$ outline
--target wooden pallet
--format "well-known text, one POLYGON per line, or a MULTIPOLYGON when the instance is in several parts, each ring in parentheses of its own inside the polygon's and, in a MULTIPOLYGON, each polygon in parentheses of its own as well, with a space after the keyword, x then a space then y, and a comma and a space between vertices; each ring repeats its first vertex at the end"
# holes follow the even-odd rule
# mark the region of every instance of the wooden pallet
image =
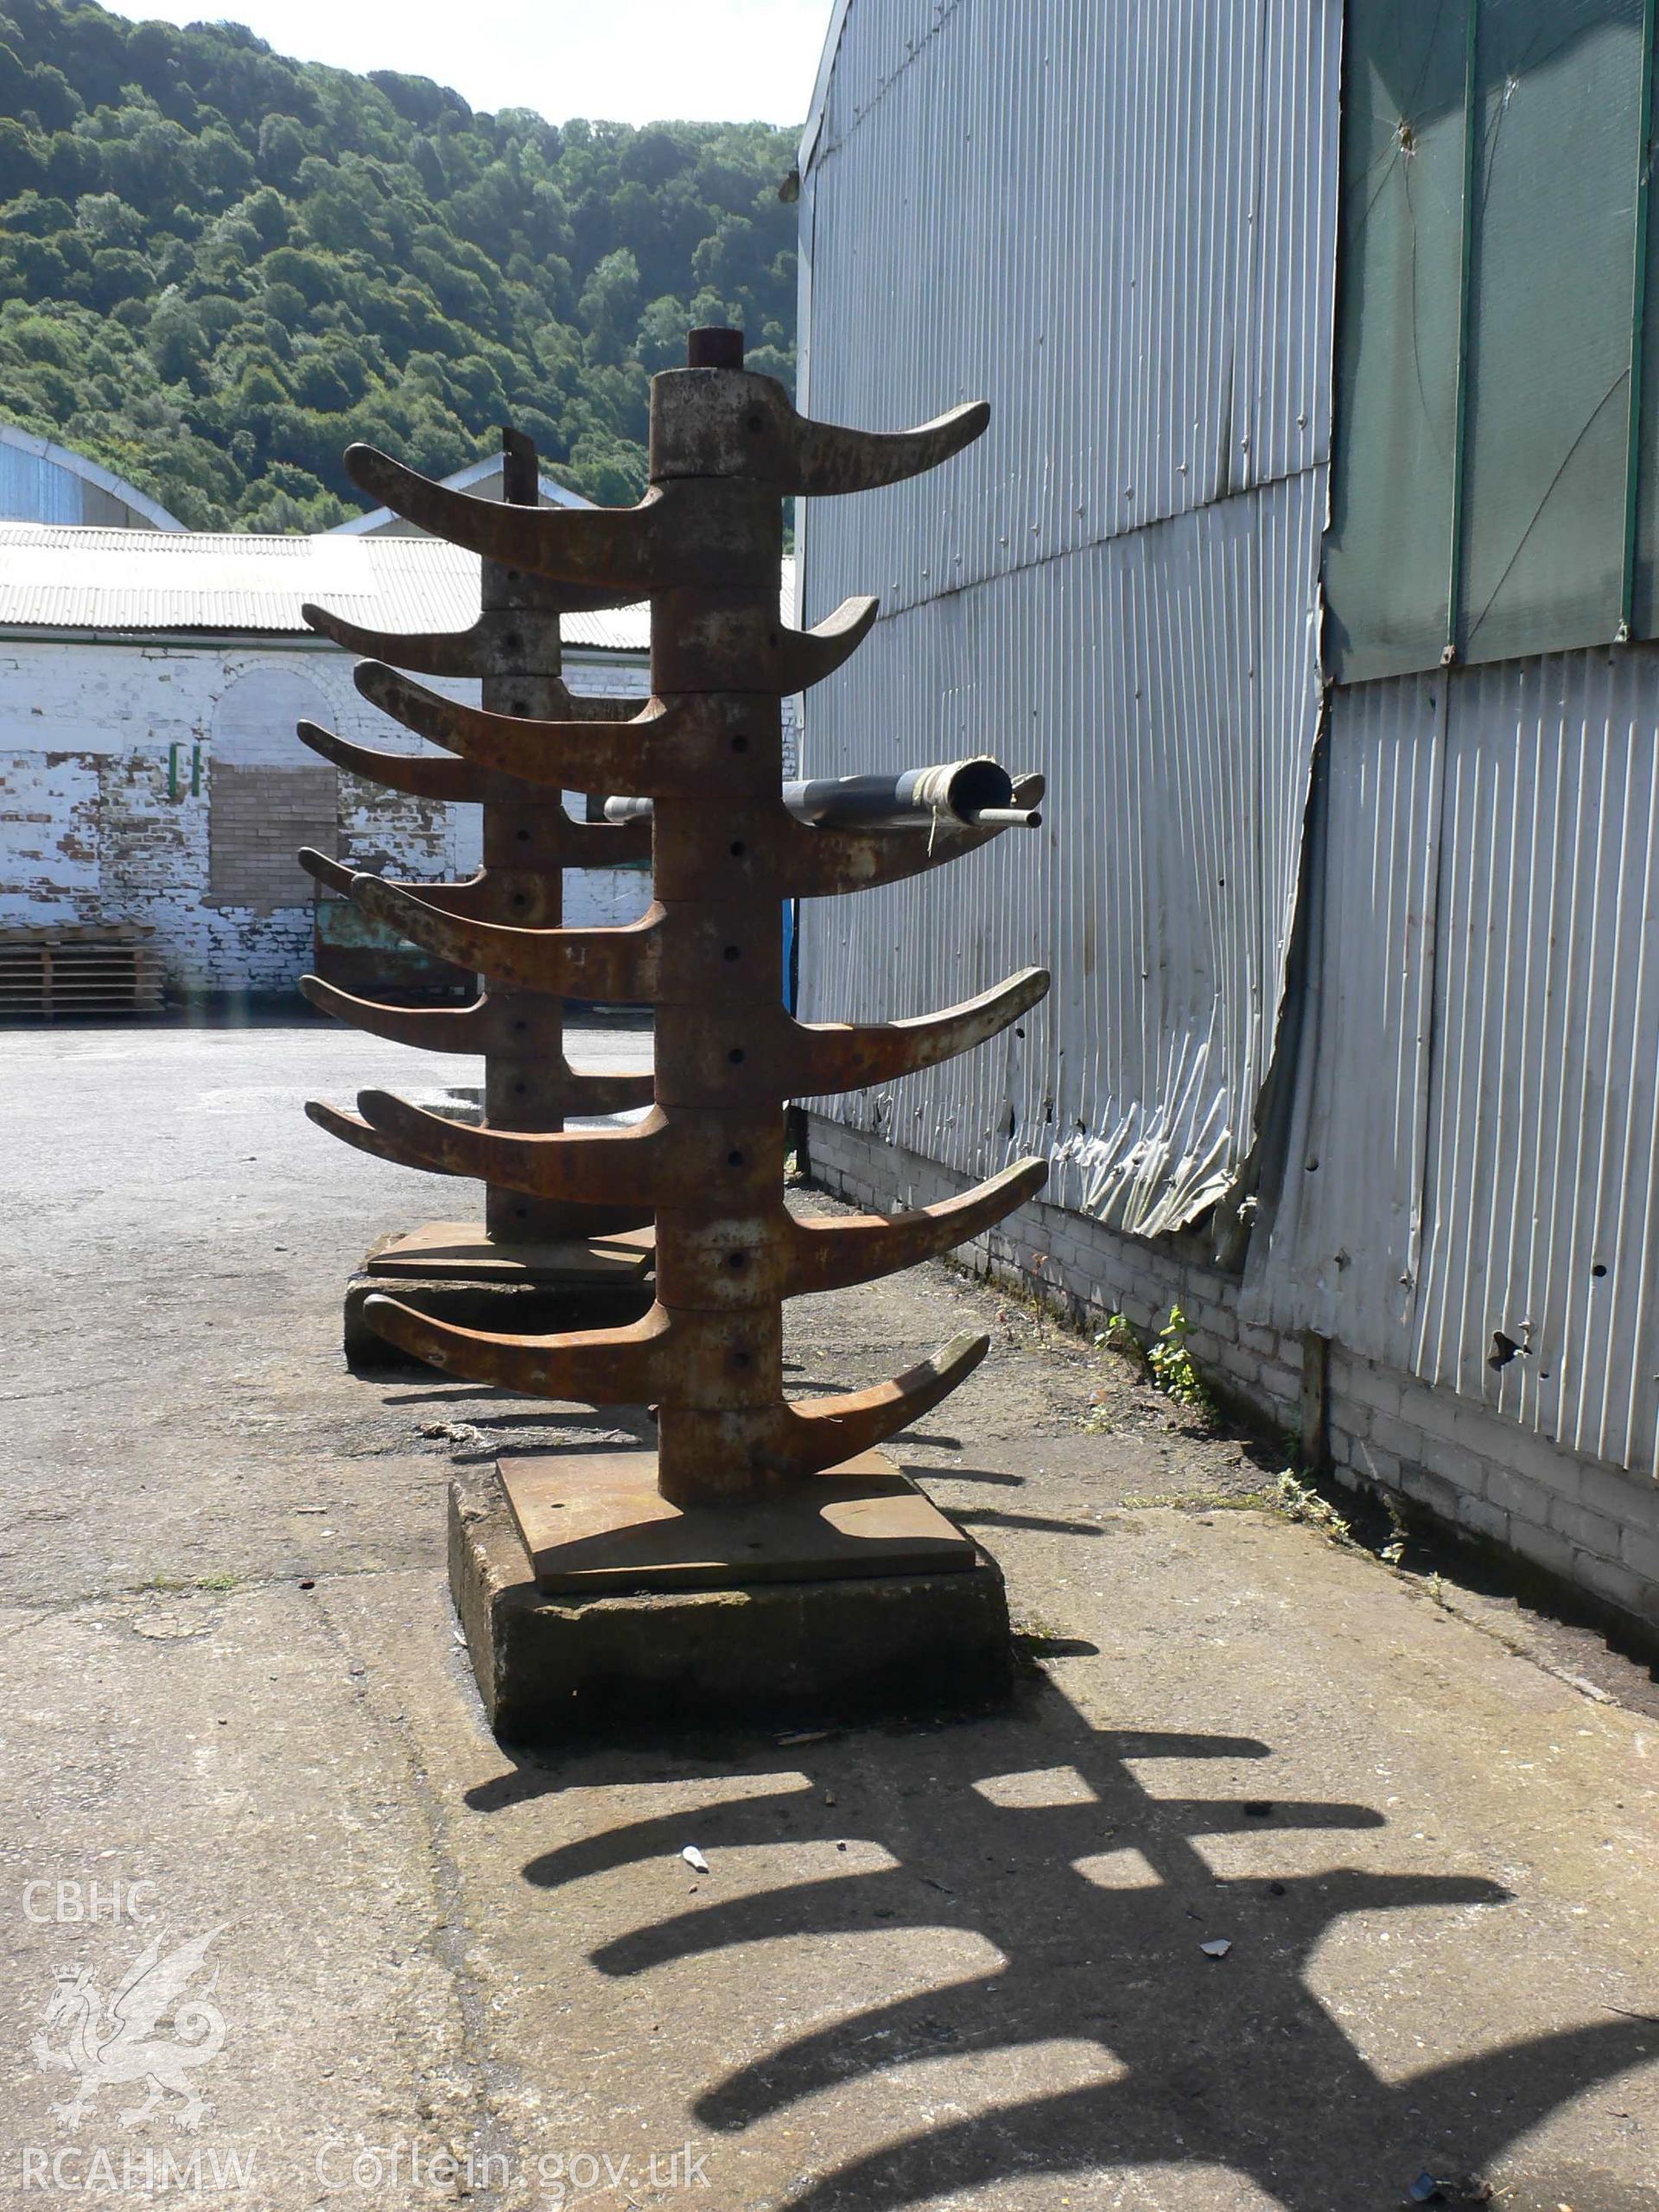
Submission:
POLYGON ((162 978, 159 955, 124 931, 68 929, 56 931, 37 931, 0 932, 0 1020, 60 1020, 91 1015, 160 1013, 162 1006, 162 978))

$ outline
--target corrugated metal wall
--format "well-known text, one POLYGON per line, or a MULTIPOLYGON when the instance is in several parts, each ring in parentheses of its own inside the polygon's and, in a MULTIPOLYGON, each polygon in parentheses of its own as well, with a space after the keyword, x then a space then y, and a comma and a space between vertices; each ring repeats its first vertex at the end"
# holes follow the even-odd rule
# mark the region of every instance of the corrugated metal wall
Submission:
POLYGON ((1659 648, 1601 649, 1389 678, 1332 692, 1304 873, 1304 805, 1320 709, 1316 635, 1329 442, 1338 13, 1335 1, 851 0, 809 138, 803 230, 807 405, 822 417, 889 428, 983 392, 994 427, 965 459, 912 486, 812 508, 804 524, 807 615, 861 588, 884 594, 884 619, 840 679, 808 696, 806 760, 817 774, 988 750, 1050 773, 1049 826, 906 887, 806 910, 803 1001, 822 1018, 916 1013, 962 997, 1030 960, 1053 967, 1055 997, 996 1046, 884 1093, 823 1104, 973 1176, 1032 1149, 1052 1154, 1054 1200, 1142 1235, 1177 1228, 1239 1185, 1274 1045, 1298 882, 1306 892, 1306 982, 1285 1126, 1276 1123, 1246 1263, 1242 1310, 1284 1330, 1307 1329, 1497 1411, 1571 1449, 1651 1473, 1659 1433, 1659 648))
POLYGON ((1027 959, 1046 960, 1062 985, 1023 1035, 884 1093, 828 1104, 967 1172, 983 1173, 1014 1151, 1051 1151, 1056 1199, 1143 1234, 1188 1222, 1228 1190, 1255 1140, 1256 1104, 1274 1046, 1319 700, 1314 664, 1318 565, 1326 499, 1340 10, 1336 0, 1178 0, 1153 10, 1122 0, 850 0, 803 187, 804 402, 817 416, 880 429, 925 418, 963 396, 991 400, 993 428, 968 455, 918 483, 810 508, 803 523, 807 619, 855 590, 880 593, 884 618, 842 677, 808 696, 805 761, 819 775, 989 751, 1051 776, 1050 828, 906 887, 807 908, 803 925, 803 1010, 824 1019, 915 1013, 969 994, 1027 959))
POLYGON ((1262 1318, 1319 1329, 1360 1352, 1486 1403, 1571 1448, 1651 1473, 1659 1441, 1659 1363, 1654 1354, 1659 1248, 1659 650, 1643 647, 1555 656, 1355 687, 1333 695, 1321 840, 1313 1001, 1281 1205, 1250 1301, 1262 1318), (1522 1349, 1492 1366, 1498 1332, 1522 1349))

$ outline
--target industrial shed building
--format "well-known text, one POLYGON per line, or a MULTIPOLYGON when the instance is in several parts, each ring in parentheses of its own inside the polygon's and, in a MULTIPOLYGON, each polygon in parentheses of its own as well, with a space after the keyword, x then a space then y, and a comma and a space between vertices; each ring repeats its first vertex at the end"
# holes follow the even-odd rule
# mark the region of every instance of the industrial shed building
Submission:
POLYGON ((113 529, 179 531, 185 526, 156 499, 89 457, 12 424, 0 423, 0 520, 21 520, 113 529))
POLYGON ((807 702, 804 765, 817 775, 989 750, 1051 780, 1040 855, 1003 843, 945 874, 805 912, 802 1010, 820 1019, 908 1014, 963 998, 1027 961, 1056 971, 1048 1004, 992 1048, 881 1091, 815 1103, 814 1170, 864 1201, 932 1200, 1033 1151, 1052 1163, 1047 1193, 983 1248, 1086 1312, 1154 1327, 1179 1303, 1200 1364, 1338 1467, 1650 1622, 1659 1618, 1659 303, 1649 201, 1654 12, 1639 0, 1177 0, 1154 10, 1116 0, 840 0, 801 148, 802 399, 815 416, 884 429, 986 396, 991 429, 948 470, 860 499, 809 503, 802 522, 804 619, 858 589, 883 594, 882 617, 859 656, 807 702))
MULTIPOLYGON (((470 626, 479 610, 478 558, 429 537, 380 534, 288 537, 105 530, 0 523, 0 933, 125 931, 155 952, 173 995, 286 995, 312 962, 316 888, 293 856, 306 843, 365 868, 429 880, 469 875, 480 863, 478 810, 416 800, 340 772, 299 744, 295 723, 308 718, 353 740, 389 749, 425 749, 354 690, 352 657, 306 630, 300 609, 315 601, 363 625, 394 631, 470 626)), ((565 674, 574 690, 641 695, 647 690, 648 610, 639 607, 565 619, 565 674)), ((632 920, 649 895, 637 869, 573 874, 568 904, 572 920, 632 920)))

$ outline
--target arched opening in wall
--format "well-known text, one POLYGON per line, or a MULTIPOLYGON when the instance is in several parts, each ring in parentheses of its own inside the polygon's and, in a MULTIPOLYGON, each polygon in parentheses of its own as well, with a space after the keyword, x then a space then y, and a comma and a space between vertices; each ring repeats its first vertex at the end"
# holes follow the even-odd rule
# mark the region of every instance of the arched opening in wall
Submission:
POLYGON ((306 753, 295 733, 299 720, 329 721, 328 702, 318 685, 301 672, 280 665, 248 669, 228 683, 215 713, 209 765, 209 905, 264 915, 310 904, 315 887, 294 855, 302 844, 334 856, 339 842, 337 772, 306 753))

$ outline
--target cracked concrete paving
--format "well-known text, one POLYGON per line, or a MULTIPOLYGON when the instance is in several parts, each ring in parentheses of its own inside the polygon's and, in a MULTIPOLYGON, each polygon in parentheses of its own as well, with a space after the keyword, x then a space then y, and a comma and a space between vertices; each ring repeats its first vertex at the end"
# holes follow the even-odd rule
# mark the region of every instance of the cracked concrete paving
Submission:
MULTIPOLYGON (((484 1730, 442 1583, 443 1494, 452 1453, 611 1431, 592 1410, 537 1407, 446 1382, 357 1382, 337 1360, 340 1287, 372 1236, 472 1198, 334 1146, 301 1118, 301 1100, 382 1082, 431 1102, 475 1071, 302 1023, 248 1029, 10 1031, 0 1046, 8 1276, 3 1626, 5 1775, 0 1894, 12 1943, 0 2034, 0 2202, 664 2207, 861 2212, 916 2204, 995 2212, 1368 2212, 1403 2203, 1417 2175, 1486 2177, 1513 2212, 1659 2209, 1659 1701, 1646 1672, 1498 1592, 1426 1585, 1252 1503, 1273 1464, 1243 1439, 1202 1434, 1084 1343, 940 1268, 797 1307, 790 1347, 801 1384, 870 1380, 976 1319, 994 1331, 994 1356, 903 1453, 1002 1560, 1033 1660, 1020 1699, 1001 1714, 833 1732, 798 1744, 728 1736, 515 1759, 484 1730), (211 1935, 194 1979, 149 2034, 175 2085, 130 2128, 144 2085, 114 2078, 139 2026, 119 2031, 73 2126, 77 2024, 159 1937, 157 1961, 211 1935), (213 2106, 193 2133, 172 2123, 195 2095, 213 2106)), ((638 1052, 638 1035, 593 1035, 590 1060, 638 1052)))

